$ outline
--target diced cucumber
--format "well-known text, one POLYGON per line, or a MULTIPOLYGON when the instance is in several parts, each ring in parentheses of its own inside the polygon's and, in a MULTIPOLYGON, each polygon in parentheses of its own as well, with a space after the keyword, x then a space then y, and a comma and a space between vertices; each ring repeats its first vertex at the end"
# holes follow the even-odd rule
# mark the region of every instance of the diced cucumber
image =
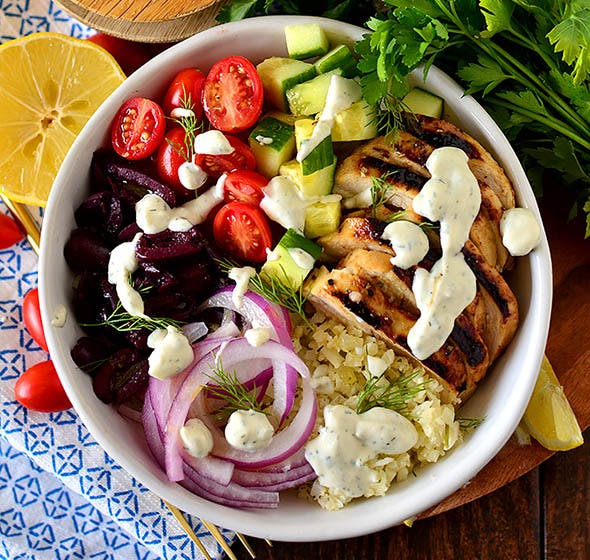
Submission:
POLYGON ((324 196, 329 194, 332 192, 336 167, 336 160, 335 157, 332 164, 319 169, 312 173, 306 174, 302 174, 301 184, 300 188, 305 197, 324 196))
POLYGON ((377 126, 377 117, 375 105, 369 105, 366 101, 362 100, 353 104, 348 108, 336 114, 334 120, 331 133, 333 142, 348 141, 355 141, 366 140, 374 138, 378 135, 377 126))
POLYGON ((341 76, 342 70, 338 68, 330 72, 319 75, 310 80, 297 84, 286 92, 286 96, 288 103, 290 112, 295 115, 302 116, 314 115, 322 111, 326 102, 326 98, 330 84, 332 75, 336 74, 341 76))
POLYGON ((356 60, 350 49, 347 45, 339 45, 323 56, 314 63, 315 68, 320 75, 336 69, 341 69, 344 77, 352 77, 358 74, 356 67, 356 60))
MULTIPOLYGON (((315 196, 323 196, 331 193, 333 188, 334 176, 337 161, 333 150, 331 137, 327 136, 314 148, 304 160, 300 162, 300 168, 301 178, 300 182, 294 181, 299 185, 302 192, 306 197, 315 196)), ((310 138, 313 132, 315 123, 312 119, 298 119, 295 124, 295 136, 298 149, 303 141, 310 138)))
MULTIPOLYGON (((317 171, 334 163, 335 157, 332 145, 331 137, 327 136, 317 145, 301 163, 302 175, 309 175, 317 171)), ((299 150, 303 141, 309 139, 312 135, 314 129, 315 123, 312 119, 298 119, 295 124, 295 134, 297 151, 299 150)))
POLYGON ((324 197, 324 199, 307 206, 306 211, 304 232, 306 237, 313 239, 322 236, 335 232, 339 227, 341 216, 341 205, 340 198, 335 195, 324 197))
POLYGON ((282 164, 279 169, 279 174, 287 177, 301 190, 302 181, 302 177, 301 164, 297 160, 293 159, 282 164))
POLYGON ((320 254, 322 249, 316 244, 292 229, 288 229, 272 252, 271 257, 264 264, 261 269, 261 276, 273 277, 279 281, 283 281, 287 282, 294 288, 299 288, 302 284, 305 278, 313 268, 316 260, 320 254))
POLYGON ((250 147, 256 158, 258 172, 270 178, 278 174, 280 166, 293 157, 295 150, 295 144, 294 127, 275 118, 267 116, 260 121, 250 134, 248 139, 250 147))
POLYGON ((285 35, 288 53, 291 58, 302 60, 323 55, 329 51, 329 41, 324 31, 319 24, 311 23, 306 24, 299 24, 287 25, 285 28, 285 35))
POLYGON ((282 111, 287 111, 288 107, 286 92, 297 84, 312 79, 316 74, 316 70, 313 65, 305 62, 289 58, 279 57, 270 57, 257 65, 257 70, 260 76, 263 86, 265 99, 276 107, 282 111))
POLYGON ((296 149, 299 150, 301 146, 302 141, 310 138, 313 132, 315 121, 309 118, 302 119, 297 119, 294 126, 296 143, 296 149))
POLYGON ((279 170, 279 174, 288 177, 300 190, 305 197, 320 197, 329 195, 332 191, 336 166, 336 158, 330 166, 319 169, 311 174, 303 175, 301 168, 301 164, 295 160, 288 161, 282 165, 279 170))
POLYGON ((408 110, 417 113, 436 118, 441 118, 443 113, 444 104, 444 100, 440 97, 419 88, 414 88, 401 100, 408 110))

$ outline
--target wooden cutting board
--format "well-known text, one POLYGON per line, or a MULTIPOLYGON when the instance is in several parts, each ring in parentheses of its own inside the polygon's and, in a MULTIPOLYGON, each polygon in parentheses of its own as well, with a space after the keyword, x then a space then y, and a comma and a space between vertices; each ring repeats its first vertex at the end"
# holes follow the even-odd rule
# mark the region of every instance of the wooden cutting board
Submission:
POLYGON ((62 7, 75 18, 93 28, 111 35, 133 41, 167 43, 182 40, 216 24, 215 18, 221 6, 227 4, 230 0, 56 0, 62 7))
MULTIPOLYGON (((550 331, 546 354, 553 366, 584 432, 590 425, 590 239, 583 240, 584 230, 582 220, 567 225, 566 218, 569 206, 565 199, 552 196, 542 200, 540 204, 551 251, 554 280, 554 296, 550 331)), ((545 449, 535 442, 527 446, 519 446, 513 437, 493 460, 467 485, 436 506, 423 513, 420 517, 429 517, 472 501, 501 487, 536 467, 554 453, 545 449)), ((586 446, 590 445, 590 436, 586 433, 586 446)))

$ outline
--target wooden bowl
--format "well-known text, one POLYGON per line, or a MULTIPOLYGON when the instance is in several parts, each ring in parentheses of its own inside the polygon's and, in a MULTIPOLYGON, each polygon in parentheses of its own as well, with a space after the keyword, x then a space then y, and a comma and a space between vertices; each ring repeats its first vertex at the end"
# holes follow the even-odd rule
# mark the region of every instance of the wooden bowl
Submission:
POLYGON ((215 19, 221 7, 230 0, 60 0, 56 1, 63 9, 88 26, 114 36, 134 41, 154 43, 166 43, 179 41, 215 25, 215 19))

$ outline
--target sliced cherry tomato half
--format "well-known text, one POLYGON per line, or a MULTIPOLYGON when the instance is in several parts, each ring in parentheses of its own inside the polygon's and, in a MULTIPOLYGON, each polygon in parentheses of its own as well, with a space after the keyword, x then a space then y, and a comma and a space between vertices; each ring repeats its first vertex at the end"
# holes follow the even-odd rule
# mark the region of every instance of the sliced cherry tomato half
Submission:
POLYGON ((0 214, 0 249, 5 249, 10 247, 25 237, 15 221, 5 214, 0 214))
POLYGON ((115 59, 125 74, 129 75, 136 70, 150 59, 152 55, 147 45, 118 38, 102 33, 98 33, 89 37, 88 40, 100 46, 109 52, 115 59))
POLYGON ((15 396, 18 402, 27 408, 42 412, 56 412, 68 409, 72 406, 66 394, 51 359, 37 364, 26 370, 17 380, 15 386, 15 396))
POLYGON ((166 92, 163 99, 162 107, 166 115, 170 115, 172 110, 179 107, 190 108, 195 114, 199 121, 203 114, 202 95, 205 78, 205 74, 199 70, 194 68, 189 68, 180 71, 173 79, 166 92))
POLYGON ((227 176, 224 183, 224 200, 227 202, 237 201, 244 202, 258 206, 264 195, 263 189, 268 183, 268 179, 262 175, 249 169, 244 169, 231 172, 227 176))
POLYGON ((195 164, 199 165, 208 175, 216 179, 225 173, 229 174, 233 171, 243 169, 248 169, 253 170, 256 166, 256 160, 254 154, 247 144, 233 136, 226 134, 226 138, 234 149, 234 153, 217 155, 203 154, 195 154, 194 159, 195 164))
POLYGON ((263 89, 261 80, 255 67, 248 59, 240 56, 230 56, 222 59, 213 65, 207 76, 203 91, 203 104, 206 116, 214 127, 225 132, 235 132, 244 130, 254 125, 261 113, 263 101, 263 89))
POLYGON ((29 333, 37 344, 46 351, 49 351, 44 333, 44 330, 41 318, 38 289, 35 288, 28 291, 23 300, 22 308, 24 323, 29 333))
POLYGON ((129 160, 136 160, 148 157, 157 150, 164 137, 166 125, 164 114, 160 106, 150 99, 137 97, 126 100, 117 113, 112 124, 111 137, 113 148, 117 154, 129 160))
POLYGON ((218 245, 226 251, 233 257, 243 261, 262 262, 266 260, 266 248, 270 249, 272 245, 272 236, 268 220, 261 209, 248 203, 238 202, 230 202, 221 207, 215 217, 213 224, 213 236, 218 245))
POLYGON ((179 126, 171 129, 166 133, 164 141, 159 146, 156 158, 157 170, 160 178, 173 188, 179 195, 186 195, 192 193, 182 185, 179 179, 178 172, 179 167, 188 159, 188 151, 185 142, 185 132, 183 128, 179 126))

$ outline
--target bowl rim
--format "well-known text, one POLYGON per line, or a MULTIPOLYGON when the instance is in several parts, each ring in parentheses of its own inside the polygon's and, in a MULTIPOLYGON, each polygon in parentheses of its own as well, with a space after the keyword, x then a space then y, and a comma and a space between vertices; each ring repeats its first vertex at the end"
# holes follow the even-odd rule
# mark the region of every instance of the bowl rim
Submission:
MULTIPOLYGON (((329 524, 317 524, 312 527, 298 523, 287 524, 280 521, 280 508, 276 519, 257 511, 228 508, 193 496, 188 500, 178 485, 165 482, 153 470, 130 457, 109 434, 103 433, 92 412, 92 402, 76 391, 72 378, 75 369, 69 355, 69 349, 62 344, 59 329, 46 328, 47 342, 58 373, 74 407, 91 434, 108 454, 129 473, 153 492, 187 512, 249 535, 283 541, 316 541, 355 537, 388 528, 433 506, 468 482, 484 467, 509 439, 521 418, 533 388, 543 354, 548 333, 552 293, 551 260, 546 236, 543 227, 540 246, 528 257, 532 281, 530 307, 536 314, 526 323, 528 345, 523 370, 525 374, 506 405, 512 412, 495 419, 492 431, 485 422, 468 439, 469 446, 475 439, 480 446, 475 456, 457 453, 458 448, 448 455, 456 469, 460 469, 461 476, 443 479, 430 474, 433 488, 419 499, 392 512, 381 511, 376 502, 385 498, 364 499, 363 504, 372 504, 379 514, 371 514, 371 507, 355 507, 355 521, 342 523, 342 512, 326 512, 331 516, 329 524)), ((71 147, 56 177, 45 214, 45 221, 50 225, 60 220, 60 206, 67 198, 66 187, 71 169, 78 157, 77 152, 85 143, 92 130, 106 118, 109 123, 123 99, 138 94, 145 79, 180 53, 211 40, 220 40, 226 32, 238 33, 295 23, 318 22, 327 30, 354 40, 369 30, 334 20, 309 16, 264 16, 220 25, 202 32, 164 51, 133 74, 109 96, 90 119, 71 147)), ((520 206, 528 207, 542 224, 536 200, 519 161, 503 133, 487 113, 472 97, 463 95, 463 89, 439 69, 431 67, 428 80, 437 80, 456 96, 460 97, 483 128, 495 137, 509 161, 510 170, 503 161, 503 166, 518 188, 520 206)), ((53 234, 48 226, 42 230, 39 266, 39 290, 43 324, 51 325, 52 309, 60 302, 51 301, 50 276, 53 261, 62 254, 52 246, 53 234)))

